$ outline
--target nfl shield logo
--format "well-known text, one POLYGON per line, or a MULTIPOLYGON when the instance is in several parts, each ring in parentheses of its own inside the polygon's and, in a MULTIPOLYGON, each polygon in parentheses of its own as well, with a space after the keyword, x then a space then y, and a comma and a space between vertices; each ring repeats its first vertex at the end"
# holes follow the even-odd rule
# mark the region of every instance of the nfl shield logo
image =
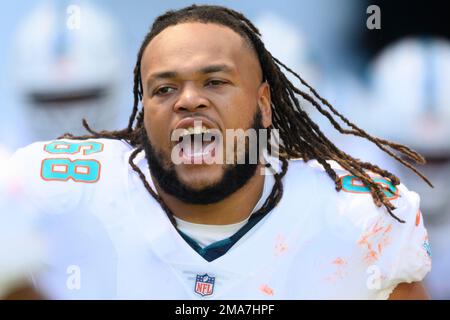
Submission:
POLYGON ((196 293, 202 296, 212 295, 213 293, 214 287, 215 277, 212 277, 207 274, 203 274, 205 275, 198 275, 196 276, 195 289, 195 293, 196 293))

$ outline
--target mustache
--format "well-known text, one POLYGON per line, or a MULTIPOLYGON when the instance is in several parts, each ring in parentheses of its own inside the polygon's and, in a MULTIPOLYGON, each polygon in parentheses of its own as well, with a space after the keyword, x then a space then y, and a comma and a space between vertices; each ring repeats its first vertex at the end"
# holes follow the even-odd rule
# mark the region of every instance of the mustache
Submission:
MULTIPOLYGON (((165 162, 166 158, 163 153, 156 150, 151 140, 148 138, 146 130, 142 131, 142 144, 147 160, 150 172, 163 191, 186 203, 204 205, 218 202, 226 198, 245 185, 251 178, 256 173, 258 164, 251 164, 247 163, 241 164, 228 165, 224 168, 224 172, 221 180, 199 190, 191 188, 190 186, 179 180, 174 164, 169 160, 165 162)), ((253 120, 252 128, 258 129, 262 127, 262 116, 259 108, 258 108, 253 120)), ((249 149, 246 147, 246 158, 249 158, 249 149)))

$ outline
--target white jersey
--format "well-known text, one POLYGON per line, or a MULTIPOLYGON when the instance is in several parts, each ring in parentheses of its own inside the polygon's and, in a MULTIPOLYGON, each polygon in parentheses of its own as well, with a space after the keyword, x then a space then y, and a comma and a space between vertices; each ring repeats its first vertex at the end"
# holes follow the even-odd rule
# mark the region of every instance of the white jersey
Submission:
MULTIPOLYGON (((213 225, 193 223, 174 217, 177 225, 177 229, 182 232, 196 242, 200 248, 204 248, 216 242, 230 237, 237 232, 248 223, 253 213, 257 212, 264 204, 265 201, 269 196, 275 183, 274 175, 266 175, 264 181, 262 194, 249 216, 243 220, 236 223, 224 225, 213 225)), ((256 228, 251 228, 245 235, 247 238, 256 228)), ((237 242, 234 246, 238 246, 237 242)))
POLYGON ((41 268, 45 255, 43 243, 34 229, 31 217, 34 209, 25 203, 19 203, 23 199, 22 190, 22 183, 17 176, 13 175, 8 169, 8 160, 9 156, 0 148, 0 299, 15 290, 25 285, 29 273, 37 271, 41 268))
MULTIPOLYGON (((97 139, 84 141, 61 140, 33 144, 16 152, 12 160, 16 172, 26 180, 26 197, 40 212, 36 224, 46 237, 48 254, 46 271, 35 275, 34 283, 48 298, 69 299, 386 299, 398 283, 422 280, 431 267, 430 252, 427 237, 419 207, 419 196, 402 185, 394 187, 380 177, 375 180, 390 187, 389 196, 397 209, 393 212, 407 223, 400 223, 389 216, 385 209, 376 207, 368 190, 349 174, 342 170, 337 171, 343 182, 343 190, 336 192, 334 182, 316 162, 291 161, 286 175, 283 180, 284 193, 280 203, 233 246, 226 253, 211 261, 204 259, 179 233, 128 163, 132 148, 124 142, 116 140, 97 139)), ((135 161, 152 185, 145 157, 141 154, 135 161)))

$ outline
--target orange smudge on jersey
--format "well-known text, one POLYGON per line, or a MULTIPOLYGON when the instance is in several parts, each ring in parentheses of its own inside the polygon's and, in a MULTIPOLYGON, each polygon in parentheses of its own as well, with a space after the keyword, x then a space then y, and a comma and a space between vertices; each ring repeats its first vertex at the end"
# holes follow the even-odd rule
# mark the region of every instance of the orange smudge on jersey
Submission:
POLYGON ((271 288, 266 284, 265 284, 261 286, 260 289, 261 292, 267 295, 273 296, 274 293, 272 288, 271 288))
POLYGON ((389 224, 388 226, 383 233, 383 235, 384 235, 390 232, 392 228, 392 224, 389 224))
POLYGON ((330 262, 337 267, 334 268, 336 268, 334 272, 325 279, 329 281, 335 283, 337 280, 342 279, 345 277, 346 273, 345 268, 346 270, 347 262, 343 259, 344 258, 338 257, 330 262))
POLYGON ((368 228, 369 230, 364 233, 361 238, 357 243, 360 244, 367 244, 369 238, 374 236, 378 234, 379 232, 384 230, 384 232, 383 234, 390 232, 392 227, 390 224, 389 226, 385 228, 385 227, 381 225, 381 218, 376 221, 376 222, 373 226, 368 228))
MULTIPOLYGON (((384 247, 385 247, 391 243, 391 241, 389 237, 385 236, 382 238, 381 238, 377 244, 377 250, 379 255, 381 255, 384 247)), ((384 235, 386 232, 382 234, 384 235)))
POLYGON ((384 247, 390 244, 390 239, 388 236, 392 229, 392 224, 384 226, 382 222, 382 218, 379 218, 373 225, 366 229, 366 231, 356 243, 360 245, 365 246, 366 250, 363 260, 367 263, 371 264, 378 260, 379 256, 382 254, 384 247))
POLYGON ((381 231, 382 229, 383 231, 383 226, 379 225, 380 223, 380 219, 379 219, 372 228, 372 232, 370 233, 375 234, 381 231))
POLYGON ((378 255, 376 251, 372 250, 368 250, 367 254, 365 255, 364 260, 366 263, 371 264, 378 260, 378 255))
POLYGON ((368 242, 368 237, 371 235, 363 235, 360 240, 358 240, 357 244, 362 245, 366 244, 369 245, 371 245, 368 242))
POLYGON ((280 255, 286 251, 287 251, 288 247, 283 236, 282 235, 278 235, 276 239, 275 248, 274 247, 275 253, 275 255, 280 255))
POLYGON ((390 238, 388 237, 383 237, 381 242, 379 243, 384 247, 390 244, 391 242, 390 238))
POLYGON ((416 218, 415 223, 416 226, 419 226, 421 218, 421 214, 420 209, 419 209, 416 214, 416 218))
POLYGON ((342 266, 342 265, 346 265, 346 264, 345 260, 340 257, 337 258, 331 262, 334 264, 342 266))

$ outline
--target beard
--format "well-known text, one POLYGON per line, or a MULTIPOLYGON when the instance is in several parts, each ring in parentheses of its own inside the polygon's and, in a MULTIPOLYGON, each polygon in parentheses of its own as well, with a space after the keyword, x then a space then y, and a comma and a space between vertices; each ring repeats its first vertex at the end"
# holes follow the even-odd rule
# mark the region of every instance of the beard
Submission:
MULTIPOLYGON (((164 156, 161 152, 157 152, 149 139, 145 130, 143 130, 142 142, 151 174, 156 181, 159 187, 166 193, 185 203, 205 205, 218 202, 226 198, 244 186, 254 175, 258 166, 258 162, 253 164, 246 160, 250 159, 249 152, 249 142, 245 146, 245 157, 246 161, 242 164, 226 164, 221 180, 200 189, 195 189, 180 181, 175 169, 175 165, 170 161, 165 161, 169 164, 164 166, 164 156)), ((250 128, 255 129, 257 133, 263 128, 261 111, 258 107, 252 122, 250 128)), ((256 150, 259 150, 259 134, 257 134, 257 143, 256 150)))

